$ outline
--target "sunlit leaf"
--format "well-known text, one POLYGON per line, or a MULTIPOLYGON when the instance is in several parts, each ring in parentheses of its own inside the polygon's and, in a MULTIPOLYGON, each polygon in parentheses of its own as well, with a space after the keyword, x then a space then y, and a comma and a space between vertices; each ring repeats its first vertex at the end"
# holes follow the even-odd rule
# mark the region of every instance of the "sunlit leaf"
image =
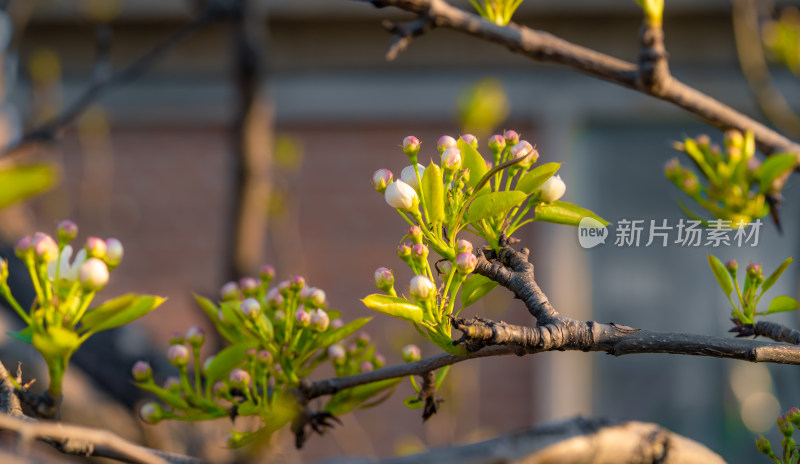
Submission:
POLYGON ((561 163, 549 162, 536 167, 521 177, 516 185, 516 190, 522 191, 529 195, 533 193, 538 189, 551 177, 559 170, 561 163))
POLYGON ((798 159, 796 154, 787 153, 769 156, 762 164, 756 173, 758 179, 761 192, 770 192, 774 181, 792 170, 797 163, 798 159))
POLYGON ((372 294, 361 300, 368 308, 391 316, 421 324, 423 317, 423 312, 421 308, 415 304, 403 298, 380 294, 372 294))
POLYGON ((487 294, 496 287, 497 287, 498 283, 478 274, 470 274, 465 280, 462 286, 460 294, 462 309, 474 303, 487 294))
POLYGON ((708 253, 708 262, 715 277, 726 296, 730 296, 733 289, 733 285, 731 277, 728 271, 722 262, 716 257, 708 253))
POLYGON ((547 222, 574 226, 578 226, 581 220, 585 217, 590 217, 600 222, 604 227, 610 223, 593 212, 589 210, 567 202, 557 201, 548 203, 539 203, 535 208, 535 215, 534 220, 542 222, 547 222))
POLYGON ((42 193, 52 188, 59 181, 59 171, 56 164, 47 164, 13 165, 9 167, 0 167, 0 209, 42 193))
POLYGON ((465 221, 471 223, 486 219, 505 213, 525 200, 526 194, 522 192, 514 190, 515 191, 504 191, 491 193, 477 197, 470 205, 465 215, 465 221))
POLYGON ((473 146, 460 139, 457 142, 457 148, 460 150, 462 159, 462 169, 466 168, 470 171, 469 180, 466 185, 474 188, 483 176, 489 169, 486 164, 486 161, 473 146))
POLYGON ((789 257, 768 277, 767 277, 761 286, 762 294, 772 287, 777 280, 793 261, 793 257, 789 257))
POLYGON ((771 301, 766 314, 771 314, 775 313, 792 311, 796 310, 800 307, 800 303, 794 298, 787 296, 778 296, 771 301))
POLYGON ((121 326, 129 323, 148 313, 156 308, 163 303, 165 299, 157 296, 128 294, 108 301, 95 308, 88 311, 81 320, 81 329, 87 331, 97 332, 121 326))
POLYGON ((426 210, 428 214, 428 222, 432 223, 445 221, 444 202, 443 173, 442 168, 431 162, 424 172, 422 179, 422 187, 424 194, 426 205, 426 210))

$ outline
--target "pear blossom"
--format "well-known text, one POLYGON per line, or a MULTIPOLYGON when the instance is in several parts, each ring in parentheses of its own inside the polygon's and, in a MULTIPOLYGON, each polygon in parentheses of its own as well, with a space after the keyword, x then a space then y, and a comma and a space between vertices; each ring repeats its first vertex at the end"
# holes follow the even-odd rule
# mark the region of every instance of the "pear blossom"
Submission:
POLYGON ((425 276, 421 275, 417 275, 410 281, 410 293, 416 298, 420 300, 426 300, 435 293, 435 286, 432 281, 425 276))
POLYGON ((119 265, 123 257, 124 253, 124 249, 121 242, 115 238, 110 238, 105 241, 106 245, 106 250, 105 261, 111 266, 115 267, 119 265))
POLYGON ((445 135, 438 139, 437 144, 437 148, 440 153, 444 152, 447 148, 457 146, 457 141, 452 137, 445 135))
POLYGON ((86 260, 87 256, 86 250, 82 248, 77 252, 72 263, 70 263, 73 253, 73 249, 71 245, 66 245, 61 252, 60 264, 58 260, 50 262, 47 267, 47 273, 48 277, 51 281, 55 281, 56 277, 56 270, 58 269, 58 276, 60 280, 64 280, 70 282, 75 282, 79 277, 79 272, 86 260))
POLYGON ((462 160, 461 153, 459 149, 455 147, 449 147, 442 153, 441 160, 441 164, 443 169, 447 171, 454 171, 460 169, 462 164, 462 160))
POLYGON ((372 179, 373 188, 380 193, 383 193, 388 185, 393 181, 393 175, 391 171, 387 169, 379 169, 374 172, 372 179))
MULTIPOLYGON (((404 168, 401 172, 400 180, 401 180, 416 190, 420 187, 417 179, 417 175, 412 164, 404 168)), ((423 165, 417 164, 417 169, 419 173, 419 178, 422 179, 425 169, 423 165)))
POLYGON ((385 192, 385 201, 392 207, 404 211, 410 211, 418 206, 419 200, 416 192, 413 187, 401 180, 399 180, 389 185, 385 192))
POLYGON ((79 274, 79 279, 84 288, 94 291, 99 291, 103 289, 108 282, 109 278, 109 273, 107 265, 102 260, 95 258, 90 258, 80 267, 79 274))
POLYGON ((541 198, 543 201, 550 202, 560 199, 564 194, 566 190, 566 186, 558 174, 548 179, 541 187, 541 198))
POLYGON ((404 361, 409 363, 419 361, 421 358, 421 351, 418 345, 410 344, 405 346, 402 350, 402 357, 404 361))

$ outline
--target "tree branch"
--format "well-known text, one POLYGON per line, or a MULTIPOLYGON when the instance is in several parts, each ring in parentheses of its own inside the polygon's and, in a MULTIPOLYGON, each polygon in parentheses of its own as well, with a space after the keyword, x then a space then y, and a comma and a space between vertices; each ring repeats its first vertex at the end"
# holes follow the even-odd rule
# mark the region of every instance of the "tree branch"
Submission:
MULTIPOLYGON (((96 67, 93 81, 77 99, 60 114, 48 121, 24 134, 21 138, 3 148, 1 154, 8 154, 30 143, 55 140, 59 130, 69 125, 89 107, 106 94, 117 88, 126 84, 144 74, 169 51, 192 35, 214 19, 223 15, 224 11, 215 2, 211 2, 212 6, 202 11, 197 16, 140 57, 116 73, 110 74, 103 71, 103 67, 96 67)), ((98 51, 102 59, 102 47, 98 51)), ((103 42, 98 38, 98 43, 103 42)))
POLYGON ((382 463, 389 464, 421 463, 426 464, 486 464, 503 463, 574 464, 602 463, 629 464, 655 463, 662 464, 725 464, 720 456, 701 444, 662 428, 656 424, 576 417, 572 419, 539 425, 526 430, 494 438, 483 442, 443 447, 419 454, 376 460, 363 459, 349 461, 355 464, 382 463))
MULTIPOLYGON (((737 129, 741 131, 753 130, 759 149, 768 154, 783 152, 792 152, 800 154, 800 145, 771 129, 670 76, 656 73, 662 81, 659 85, 649 86, 641 78, 639 66, 587 48, 576 45, 548 33, 515 24, 499 26, 448 4, 443 0, 372 0, 369 2, 379 7, 391 6, 427 17, 437 26, 449 28, 485 40, 500 44, 512 51, 537 61, 562 65, 579 72, 629 88, 671 103, 682 108, 707 123, 721 130, 737 129)), ((643 40, 658 40, 657 36, 644 35, 643 40)))
POLYGON ((790 343, 796 345, 800 344, 800 330, 789 328, 777 323, 768 321, 760 321, 754 325, 744 325, 734 319, 735 327, 729 331, 737 333, 737 337, 756 336, 762 336, 780 342, 790 343))

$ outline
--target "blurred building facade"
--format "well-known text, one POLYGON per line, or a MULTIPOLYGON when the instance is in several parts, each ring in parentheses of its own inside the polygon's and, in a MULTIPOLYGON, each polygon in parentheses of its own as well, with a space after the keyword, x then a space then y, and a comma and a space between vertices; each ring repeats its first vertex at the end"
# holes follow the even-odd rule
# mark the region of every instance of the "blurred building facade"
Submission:
MULTIPOLYGON (((533 63, 498 46, 446 30, 435 30, 415 40, 394 62, 383 59, 391 37, 379 26, 382 18, 401 20, 409 16, 355 2, 320 0, 264 2, 269 39, 264 45, 268 63, 265 85, 274 105, 278 131, 301 147, 302 158, 275 168, 275 195, 264 261, 275 264, 280 275, 304 274, 311 284, 325 289, 333 305, 349 318, 369 315, 358 299, 373 291, 370 275, 379 265, 395 269, 400 283, 408 279, 394 250, 406 227, 368 184, 373 171, 384 166, 397 173, 408 162, 398 146, 405 135, 414 134, 423 141, 422 159, 435 156, 435 140, 442 134, 457 135, 456 100, 474 82, 490 75, 500 79, 508 94, 512 112, 502 128, 514 128, 538 147, 542 161, 562 161, 568 200, 586 206, 607 219, 679 220, 675 190, 663 177, 661 165, 675 154, 670 141, 704 132, 721 141, 721 135, 672 106, 562 68, 533 63)), ((169 334, 202 319, 190 293, 213 295, 224 280, 232 188, 230 124, 235 110, 230 32, 225 24, 215 24, 171 51, 151 72, 104 98, 98 107, 47 154, 64 162, 64 185, 26 208, 3 213, 3 220, 50 230, 59 218, 72 217, 93 234, 119 237, 128 253, 108 294, 134 290, 169 296, 170 302, 140 323, 165 345, 169 334)), ((343 453, 379 455, 495 435, 545 420, 583 414, 654 421, 706 444, 733 462, 751 462, 754 435, 742 423, 742 407, 751 393, 778 400, 783 411, 800 403, 800 394, 788 387, 799 378, 795 369, 780 365, 743 374, 763 380, 755 387, 732 387, 735 364, 721 360, 654 355, 612 359, 606 355, 558 352, 520 358, 487 359, 453 368, 443 413, 423 426, 417 411, 406 410, 399 401, 411 391, 406 384, 385 404, 344 418, 346 426, 313 441, 302 454, 284 453, 286 461, 319 459, 343 453)), ((569 316, 660 330, 726 335, 728 310, 706 266, 705 253, 711 251, 724 259, 763 261, 770 270, 797 250, 797 190, 789 187, 783 213, 784 235, 766 225, 758 248, 717 250, 675 247, 579 248, 574 229, 548 225, 530 225, 519 235, 531 249, 538 281, 557 309, 569 316)), ((673 75, 751 115, 759 115, 736 64, 728 1, 676 1, 668 3, 665 28, 673 75)), ((86 87, 93 60, 94 28, 72 1, 38 4, 21 40, 20 75, 12 97, 24 115, 36 116, 25 60, 46 47, 60 58, 62 77, 53 98, 67 104, 86 87)), ((633 62, 637 54, 638 8, 631 0, 530 1, 519 10, 516 21, 633 62)), ((125 1, 121 14, 112 22, 111 63, 118 69, 192 17, 188 1, 125 1)), ((400 346, 421 340, 401 322, 378 316, 368 327, 391 363, 399 361, 400 346)), ((521 324, 532 322, 521 304, 497 290, 473 312, 521 324)), ((780 291, 793 296, 798 275, 791 269, 780 291)), ((780 87, 790 90, 791 78, 778 74, 780 87)), ((796 326, 796 315, 786 315, 782 321, 796 326)))

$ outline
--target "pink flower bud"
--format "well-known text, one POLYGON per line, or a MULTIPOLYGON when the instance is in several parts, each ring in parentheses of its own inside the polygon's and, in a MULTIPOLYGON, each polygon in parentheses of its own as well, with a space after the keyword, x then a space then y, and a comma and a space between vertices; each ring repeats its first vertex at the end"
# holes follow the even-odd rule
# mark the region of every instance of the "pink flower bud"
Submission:
POLYGON ((276 308, 283 305, 284 300, 278 288, 274 288, 268 291, 266 296, 267 304, 274 308, 276 308))
POLYGON ((142 404, 139 409, 139 415, 143 422, 151 425, 156 424, 163 419, 163 410, 160 405, 152 401, 149 401, 142 404))
POLYGON ((385 200, 389 206, 404 211, 410 211, 418 206, 419 200, 416 191, 409 185, 401 180, 399 180, 389 185, 385 192, 385 200))
POLYGON ((424 173, 425 167, 418 163, 416 172, 413 165, 405 167, 401 172, 401 177, 400 179, 414 189, 417 190, 419 189, 419 184, 417 178, 417 172, 418 170, 419 175, 419 179, 422 179, 424 173))
POLYGON ((455 267, 458 272, 464 274, 468 274, 472 272, 475 268, 477 263, 477 258, 471 253, 463 252, 456 256, 455 267))
POLYGON ((57 237, 60 244, 65 244, 75 239, 78 233, 78 226, 72 221, 68 220, 64 220, 58 223, 57 230, 57 237))
POLYGON ((221 287, 220 294, 223 300, 223 301, 227 301, 234 300, 239 298, 239 288, 237 282, 228 282, 221 287))
POLYGON ((501 135, 497 134, 493 135, 489 138, 488 145, 490 149, 493 153, 497 154, 501 152, 506 146, 506 139, 501 135))
POLYGON ((374 278, 375 284, 377 288, 383 291, 387 291, 393 286, 394 282, 394 277, 392 271, 384 267, 381 267, 376 270, 374 274, 374 278))
POLYGON ((407 234, 412 243, 422 243, 423 239, 423 233, 421 228, 417 224, 409 227, 407 234))
POLYGON ((462 160, 461 153, 459 149, 455 147, 448 147, 442 154, 441 158, 441 162, 442 168, 446 171, 454 171, 460 169, 462 164, 462 160))
MULTIPOLYGON (((510 154, 515 158, 527 158, 519 164, 523 165, 528 166, 535 160, 530 159, 530 155, 532 154, 534 150, 532 145, 528 142, 523 140, 514 145, 510 150, 510 154)), ((538 157, 538 151, 537 153, 537 159, 538 157)))
POLYGON ((371 336, 366 332, 361 331, 363 332, 359 332, 358 336, 356 341, 358 345, 362 346, 366 346, 371 340, 371 336))
POLYGON ((275 271, 274 267, 268 264, 266 264, 261 266, 259 275, 262 281, 267 282, 267 283, 273 279, 275 275, 275 271))
POLYGON ((289 295, 291 288, 291 281, 289 280, 284 280, 280 282, 279 282, 277 286, 277 289, 279 293, 285 297, 289 295))
POLYGON ((109 273, 107 265, 102 260, 95 258, 90 258, 80 267, 79 274, 79 279, 84 289, 96 292, 102 290, 108 282, 109 278, 109 273))
POLYGON ((732 129, 725 132, 724 137, 726 147, 739 147, 743 146, 744 142, 744 138, 741 132, 737 130, 732 129))
POLYGON ((315 330, 319 332, 323 332, 328 329, 330 321, 328 314, 324 310, 320 309, 317 309, 311 312, 311 317, 310 324, 315 330))
POLYGON ((386 363, 386 359, 385 358, 382 354, 378 353, 373 357, 372 363, 374 367, 379 368, 383 367, 386 363))
POLYGON ((241 369, 234 369, 229 376, 229 381, 231 385, 235 388, 242 390, 249 388, 250 382, 250 376, 245 370, 241 369))
POLYGON ((312 287, 307 298, 308 305, 314 308, 324 308, 327 302, 326 298, 326 294, 323 290, 318 288, 312 287))
POLYGON ((301 276, 293 276, 290 281, 291 289, 295 291, 299 291, 301 289, 305 286, 305 279, 301 276))
POLYGON ((170 334, 170 338, 169 341, 170 345, 183 344, 184 342, 184 334, 178 331, 174 331, 170 334))
POLYGON ((398 256, 405 261, 406 259, 410 258, 411 254, 411 248, 408 244, 402 243, 404 244, 399 245, 397 249, 398 256))
POLYGON ((448 148, 457 146, 457 141, 453 138, 449 136, 445 135, 438 139, 437 144, 437 149, 440 153, 444 152, 448 148))
POLYGON ((247 298, 241 303, 240 308, 241 312, 245 317, 253 319, 257 317, 261 312, 261 306, 259 302, 256 298, 247 298))
POLYGON ((179 377, 171 376, 166 379, 164 383, 163 388, 171 392, 175 393, 181 391, 181 383, 179 377))
POLYGON ((119 240, 115 238, 110 238, 105 241, 106 246, 106 250, 105 261, 111 266, 115 267, 119 266, 124 255, 124 250, 123 246, 119 240))
POLYGON ((205 337, 204 332, 200 327, 196 326, 192 326, 186 331, 185 339, 192 347, 197 348, 201 347, 203 345, 205 337))
POLYGON ((507 130, 504 132, 504 136, 506 143, 506 145, 515 145, 519 142, 520 136, 516 131, 512 130, 507 130))
POLYGON ((152 369, 149 363, 140 360, 135 363, 132 369, 132 376, 136 382, 144 382, 148 381, 152 379, 152 369))
POLYGON ((460 139, 477 149, 478 147, 478 138, 471 134, 465 134, 460 136, 460 139))
POLYGON ((358 345, 354 343, 350 343, 347 347, 347 353, 353 355, 357 354, 359 350, 359 346, 358 345))
POLYGON ((32 242, 32 247, 37 258, 44 263, 48 263, 54 261, 58 258, 59 248, 56 242, 49 235, 39 232, 34 234, 32 242))
POLYGON ((15 253, 19 259, 23 259, 28 252, 32 250, 32 238, 29 236, 24 236, 17 241, 15 245, 15 253))
POLYGON ((184 367, 188 364, 190 356, 190 352, 188 348, 184 345, 181 344, 171 345, 167 354, 168 361, 172 364, 178 367, 184 367))
POLYGON ((245 297, 250 297, 254 296, 257 292, 259 288, 259 282, 255 279, 251 277, 245 277, 239 280, 239 286, 241 290, 245 297))
POLYGON ((254 361, 257 355, 257 350, 254 348, 250 348, 246 350, 245 354, 248 360, 253 361, 254 361))
POLYGON ((412 295, 419 300, 423 301, 428 299, 435 294, 435 287, 432 281, 425 276, 421 275, 417 275, 410 281, 410 291, 412 295))
POLYGON ((422 262, 422 261, 426 260, 429 254, 429 249, 426 245, 421 243, 417 243, 412 246, 411 251, 411 255, 414 260, 418 262, 422 262))
POLYGON ((107 245, 105 241, 97 237, 89 237, 86 242, 85 248, 87 253, 88 257, 92 257, 102 259, 105 257, 107 249, 107 245))
POLYGON ((369 372, 374 370, 374 367, 372 363, 368 361, 363 361, 360 365, 360 371, 363 372, 369 372))
POLYGON ((405 346, 402 350, 402 356, 404 361, 408 363, 419 361, 421 358, 421 352, 419 347, 413 344, 410 344, 405 346))
POLYGON ((469 241, 462 239, 461 239, 457 241, 457 243, 456 248, 457 252, 461 253, 465 252, 470 253, 473 251, 473 245, 469 241))
POLYGON ((309 327, 311 320, 311 315, 307 312, 301 307, 295 313, 295 318, 299 326, 304 327, 309 327))
POLYGON ((331 329, 335 330, 344 326, 344 323, 342 319, 337 318, 337 319, 332 320, 330 324, 331 329))
POLYGON ((388 185, 392 183, 393 177, 392 172, 387 169, 380 169, 375 171, 372 177, 372 181, 374 189, 380 193, 384 193, 388 185))
POLYGON ((268 365, 272 363, 273 359, 272 355, 269 351, 265 350, 262 350, 258 352, 258 361, 263 365, 268 365))
POLYGON ((216 397, 222 397, 227 396, 229 390, 227 384, 221 381, 215 382, 212 388, 213 392, 216 397))
POLYGON ((408 136, 403 139, 402 148, 405 153, 410 156, 416 155, 420 148, 420 143, 419 139, 413 136, 408 136))
POLYGON ((335 344, 328 347, 328 357, 335 363, 343 361, 346 357, 346 353, 344 348, 339 344, 335 344))
POLYGON ((562 197, 566 190, 566 186, 558 174, 550 178, 542 185, 540 190, 541 194, 540 198, 544 201, 549 202, 556 201, 562 197))

